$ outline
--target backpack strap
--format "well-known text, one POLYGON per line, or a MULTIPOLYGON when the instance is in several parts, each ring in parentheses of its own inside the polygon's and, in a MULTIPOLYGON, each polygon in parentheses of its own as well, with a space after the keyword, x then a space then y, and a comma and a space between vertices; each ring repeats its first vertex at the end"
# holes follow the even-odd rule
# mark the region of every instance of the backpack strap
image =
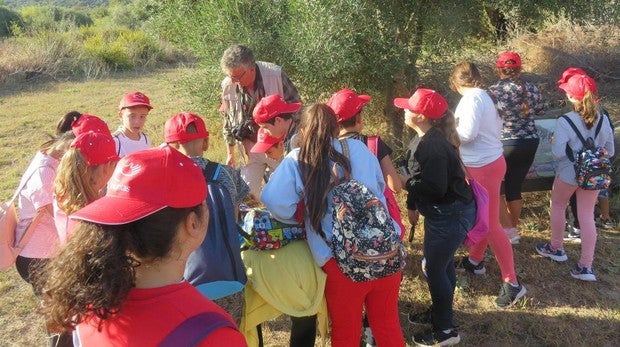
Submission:
POLYGON ((374 157, 378 157, 378 144, 379 136, 375 135, 371 136, 368 136, 367 141, 367 146, 371 152, 376 156, 374 157))
MULTIPOLYGON (((583 136, 579 131, 573 121, 566 115, 560 116, 565 119, 570 126, 578 137, 584 148, 588 146, 587 142, 583 136)), ((603 115, 600 114, 596 129, 595 130, 594 139, 597 137, 602 127, 602 121, 603 115)), ((570 147, 567 142, 565 151, 567 156, 571 162, 575 161, 572 151, 570 147)))
POLYGON ((216 162, 208 161, 206 166, 203 170, 204 177, 209 179, 209 181, 214 181, 218 178, 221 171, 221 164, 217 163, 216 162))
POLYGON ((594 139, 596 139, 602 127, 603 122, 604 114, 599 114, 599 119, 595 132, 594 139))
MULTIPOLYGON (((343 181, 350 180, 351 178, 351 172, 347 172, 343 167, 343 172, 344 178, 340 180, 337 170, 337 166, 335 163, 332 169, 332 173, 335 185, 336 185, 343 181)), ((350 158, 348 144, 346 139, 340 139, 339 141, 342 147, 342 153, 350 162, 350 158)))
POLYGON ((562 115, 561 117, 565 119, 578 137, 584 147, 587 146, 587 143, 585 139, 582 134, 581 134, 572 120, 566 115, 562 115))
POLYGON ((222 314, 215 312, 203 312, 187 319, 178 326, 170 333, 165 338, 157 347, 198 346, 202 340, 215 330, 222 327, 227 327, 236 329, 235 325, 231 322, 222 314))

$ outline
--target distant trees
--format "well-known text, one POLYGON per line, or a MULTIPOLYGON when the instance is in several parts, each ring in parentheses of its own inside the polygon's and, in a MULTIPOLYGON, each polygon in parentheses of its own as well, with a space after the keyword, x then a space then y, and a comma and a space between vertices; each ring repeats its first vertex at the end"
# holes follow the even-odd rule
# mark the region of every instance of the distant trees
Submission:
POLYGON ((410 0, 341 0, 337 1, 317 0, 216 0, 206 1, 180 0, 164 2, 137 0, 151 5, 152 12, 150 28, 167 39, 192 49, 209 69, 205 80, 195 82, 204 84, 202 96, 207 95, 217 102, 217 82, 223 76, 218 68, 219 57, 225 48, 232 43, 243 43, 253 48, 258 59, 276 62, 284 66, 287 72, 298 84, 306 100, 319 100, 336 90, 345 86, 373 95, 375 112, 382 112, 389 129, 397 140, 401 138, 402 119, 396 116, 390 100, 395 96, 408 95, 412 89, 421 84, 419 76, 424 75, 423 84, 446 92, 447 87, 445 78, 454 63, 462 58, 496 53, 498 44, 514 31, 537 31, 551 19, 565 16, 577 21, 601 22, 618 21, 618 9, 610 1, 544 0, 533 2, 527 0, 515 1, 500 0, 491 2, 482 0, 456 1, 410 0))

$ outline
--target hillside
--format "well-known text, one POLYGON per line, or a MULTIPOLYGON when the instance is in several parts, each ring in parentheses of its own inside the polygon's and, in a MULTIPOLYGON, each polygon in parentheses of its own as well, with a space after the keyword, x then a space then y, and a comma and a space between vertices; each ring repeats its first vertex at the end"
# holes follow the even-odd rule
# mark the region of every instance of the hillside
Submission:
POLYGON ((64 7, 87 7, 91 8, 98 7, 104 7, 108 6, 109 0, 4 0, 3 3, 7 6, 13 8, 18 8, 27 6, 38 5, 48 5, 64 7))

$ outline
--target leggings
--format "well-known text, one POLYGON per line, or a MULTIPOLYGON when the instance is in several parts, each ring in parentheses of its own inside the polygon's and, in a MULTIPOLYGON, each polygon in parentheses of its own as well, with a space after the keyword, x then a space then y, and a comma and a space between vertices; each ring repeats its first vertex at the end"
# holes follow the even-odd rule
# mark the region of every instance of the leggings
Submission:
POLYGON ((354 282, 341 271, 333 257, 322 267, 328 276, 325 289, 325 297, 327 301, 328 312, 331 323, 331 347, 360 347, 363 307, 365 306, 371 329, 378 346, 404 347, 405 343, 403 334, 401 329, 398 308, 398 294, 402 276, 401 272, 379 279, 363 282, 354 282))
POLYGON ((504 182, 503 186, 505 195, 508 202, 522 199, 521 192, 523 182, 533 162, 535 154, 539 144, 539 138, 534 138, 532 139, 524 139, 518 140, 518 144, 504 144, 504 155, 506 162, 506 173, 504 177, 504 182))
POLYGON ((565 212, 571 195, 576 194, 577 210, 576 216, 578 216, 581 232, 581 254, 579 262, 580 266, 592 267, 597 237, 597 233, 594 220, 594 208, 598 195, 598 191, 594 190, 584 190, 575 185, 571 185, 562 181, 556 176, 553 185, 551 199, 551 211, 550 215, 551 227, 551 244, 553 248, 563 249, 563 233, 566 220, 566 216, 565 212))
POLYGON ((502 227, 499 221, 499 208, 500 188, 501 182, 506 170, 506 163, 503 156, 485 166, 476 168, 472 167, 467 167, 469 174, 485 188, 489 195, 489 232, 486 239, 471 247, 469 256, 474 260, 479 262, 484 259, 484 254, 489 243, 501 271, 502 278, 504 282, 516 283, 517 281, 514 265, 513 250, 511 244, 502 227))
MULTIPOLYGON (((317 315, 301 317, 290 317, 291 321, 291 328, 289 346, 294 347, 310 347, 314 346, 316 337, 317 315)), ((263 347, 263 338, 261 325, 257 325, 257 329, 259 342, 259 347, 263 347)))
MULTIPOLYGON (((45 265, 50 260, 48 259, 30 258, 19 256, 16 259, 16 268, 21 278, 32 286, 34 292, 37 297, 40 298, 42 293, 39 286, 36 282, 36 272, 45 265)), ((49 347, 73 347, 72 333, 62 333, 60 334, 48 332, 47 345, 49 347)))

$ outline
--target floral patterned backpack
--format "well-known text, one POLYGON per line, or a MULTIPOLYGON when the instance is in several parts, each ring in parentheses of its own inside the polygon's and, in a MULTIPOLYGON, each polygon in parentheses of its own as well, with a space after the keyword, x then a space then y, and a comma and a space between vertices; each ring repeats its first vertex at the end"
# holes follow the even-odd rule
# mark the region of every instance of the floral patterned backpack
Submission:
MULTIPOLYGON (((336 168, 334 166, 333 179, 335 185, 332 192, 333 212, 332 210, 333 236, 327 243, 331 246, 334 257, 343 273, 356 282, 368 281, 388 276, 400 271, 404 267, 406 254, 401 239, 385 206, 366 186, 350 177, 350 173, 344 172, 344 179, 339 178, 336 168)), ((346 140, 341 140, 344 154, 349 157, 346 140)))

